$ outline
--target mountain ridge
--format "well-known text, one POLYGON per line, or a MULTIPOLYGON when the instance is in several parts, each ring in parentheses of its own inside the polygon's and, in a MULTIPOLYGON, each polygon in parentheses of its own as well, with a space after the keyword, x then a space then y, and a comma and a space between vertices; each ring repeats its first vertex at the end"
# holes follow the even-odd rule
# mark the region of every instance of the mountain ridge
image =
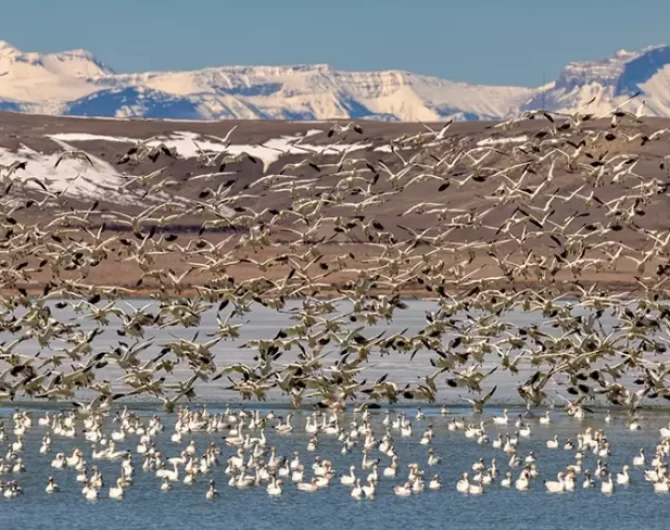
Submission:
POLYGON ((640 90, 647 115, 670 117, 670 46, 658 45, 635 51, 620 50, 608 58, 568 63, 554 82, 537 88, 469 84, 400 70, 358 72, 338 70, 327 64, 272 66, 224 66, 173 72, 117 73, 84 49, 52 53, 24 52, 0 40, 0 110, 70 116, 169 119, 274 119, 297 120, 364 119, 390 121, 436 121, 452 118, 459 120, 497 120, 544 106, 548 110, 571 112, 594 99, 590 111, 606 113, 640 90))

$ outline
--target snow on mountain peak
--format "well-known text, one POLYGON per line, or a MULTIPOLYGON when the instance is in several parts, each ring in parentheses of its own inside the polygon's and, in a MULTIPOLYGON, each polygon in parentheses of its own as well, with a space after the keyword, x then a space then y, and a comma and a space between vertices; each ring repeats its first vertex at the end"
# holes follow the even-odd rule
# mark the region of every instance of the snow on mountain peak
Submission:
POLYGON ((14 55, 21 52, 19 50, 6 41, 0 40, 0 55, 14 55))
POLYGON ((268 66, 221 66, 192 71, 117 74, 96 59, 90 52, 81 49, 45 54, 22 51, 0 40, 0 110, 22 111, 84 116, 173 118, 186 119, 288 119, 292 120, 371 119, 402 121, 434 121, 453 117, 460 120, 496 119, 544 106, 550 110, 571 111, 596 98, 589 110, 596 113, 608 111, 638 91, 643 91, 647 114, 670 116, 670 46, 652 46, 639 51, 619 50, 609 57, 595 60, 568 63, 555 81, 537 88, 472 85, 399 70, 356 72, 338 70, 328 64, 268 66))
POLYGON ((589 106, 589 111, 597 113, 607 112, 636 93, 641 91, 646 102, 645 112, 649 115, 670 116, 670 46, 659 45, 648 47, 639 51, 620 50, 609 57, 594 60, 568 63, 554 83, 540 90, 522 106, 521 110, 528 110, 543 107, 547 109, 567 112, 581 107, 595 98, 594 102, 589 106))

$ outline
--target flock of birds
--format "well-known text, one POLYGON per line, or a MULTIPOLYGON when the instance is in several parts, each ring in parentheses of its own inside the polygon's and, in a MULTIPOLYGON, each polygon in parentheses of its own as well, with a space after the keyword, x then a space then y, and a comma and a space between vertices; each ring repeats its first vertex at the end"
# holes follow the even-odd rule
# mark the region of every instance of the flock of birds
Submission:
MULTIPOLYGON (((400 401, 437 402, 441 393, 455 389, 480 414, 498 390, 491 375, 509 373, 527 410, 564 400, 570 414, 580 418, 598 404, 624 409, 637 426, 642 405, 670 399, 666 386, 669 307, 663 286, 670 275, 670 229, 664 219, 646 212, 660 210, 669 193, 664 157, 645 157, 645 150, 670 136, 669 129, 652 130, 642 114, 618 108, 600 117, 588 112, 588 106, 571 115, 537 110, 489 127, 492 137, 482 143, 452 130, 453 123, 394 139, 377 161, 363 148, 344 149, 339 156, 311 151, 303 161, 263 163, 250 153, 228 154, 235 127, 220 141, 220 152, 199 151, 198 164, 219 170, 187 178, 191 195, 171 193, 185 181, 167 177, 169 165, 145 175, 129 177, 122 190, 139 202, 132 208, 109 208, 102 198, 87 205, 32 175, 29 161, 0 169, 5 188, 0 204, 0 333, 0 400, 30 399, 74 402, 74 412, 49 419, 42 449, 48 454, 52 437, 75 432, 75 423, 84 422, 87 440, 105 447, 92 449, 93 458, 121 460, 121 472, 108 495, 121 498, 134 473, 131 455, 115 448, 115 441, 137 434, 145 471, 155 472, 166 490, 176 478, 191 481, 217 464, 221 449, 213 445, 196 457, 194 445, 168 461, 152 444, 152 436, 163 428, 158 416, 146 424, 129 411, 115 417, 120 425, 108 441, 101 433, 102 419, 129 396, 160 399, 168 412, 178 412, 176 437, 202 429, 230 429, 225 443, 241 447, 225 468, 237 488, 267 483, 268 494, 279 494, 288 478, 306 492, 329 485, 334 472, 324 460, 309 481, 294 461, 266 455, 265 425, 273 419, 231 413, 223 416, 188 412, 180 404, 197 399, 198 384, 218 381, 247 401, 286 396, 296 409, 307 403, 332 412, 307 422, 307 433, 336 436, 346 451, 358 445, 390 455, 391 464, 381 472, 364 454, 363 469, 373 468, 367 480, 353 471, 340 477, 356 497, 373 497, 380 479, 399 468, 389 430, 378 441, 367 420, 367 410, 400 401), (370 381, 364 372, 376 359, 390 355, 411 360, 420 353, 432 366, 432 374, 400 382, 389 373, 370 381), (263 337, 241 340, 242 327, 257 305, 288 315, 294 323, 263 337), (435 303, 418 330, 391 329, 408 307, 406 293, 419 294, 435 303), (155 339, 156 332, 199 327, 207 311, 216 311, 217 330, 206 337, 155 339), (136 277, 108 286, 95 273, 101 268, 135 270, 136 277), (239 341, 250 357, 247 363, 225 363, 224 341, 239 341), (337 416, 357 401, 365 403, 360 422, 344 428, 337 416), (542 323, 530 324, 507 317, 521 312, 541 314, 542 323), (529 124, 541 122, 522 138, 505 138, 504 133, 529 124), (116 344, 101 346, 98 339, 107 328, 117 334, 116 344), (141 290, 153 300, 138 308, 129 297, 141 290), (176 233, 171 226, 198 223, 195 233, 176 233), (112 364, 122 376, 109 380, 104 369, 112 364), (61 322, 54 311, 69 310, 75 317, 61 322), (84 391, 96 394, 89 402, 76 401, 84 391), (382 324, 388 329, 371 336, 369 327, 382 324), (625 278, 626 293, 610 287, 625 278)), ((545 487, 551 491, 574 490, 585 452, 607 455, 607 439, 601 431, 580 433, 575 462, 545 487)), ((131 168, 180 158, 160 137, 138 142, 116 161, 131 168)), ((51 465, 77 469, 86 497, 97 497, 103 482, 78 450, 70 457, 60 454, 51 465)), ((537 475, 532 458, 518 462, 515 436, 495 440, 522 470, 518 478, 506 473, 499 484, 526 489, 537 475)), ((21 434, 31 426, 25 414, 14 417, 12 450, 0 464, 0 472, 21 470, 21 434)), ((439 477, 423 480, 423 463, 415 463, 406 482, 394 489, 399 496, 442 487, 439 477)), ((476 464, 476 476, 459 481, 459 492, 480 493, 499 475, 496 467, 476 464)), ((353 123, 323 131, 323 141, 365 134, 365 126, 353 123)), ((667 473, 658 454, 648 472, 657 491, 669 488, 667 473)), ((612 491, 627 469, 613 479, 603 463, 584 479, 602 478, 602 491, 612 491)), ((478 440, 486 437, 484 427, 455 422, 451 426, 478 440)), ((72 159, 94 165, 86 151, 64 151, 56 164, 72 159)), ((293 428, 288 418, 273 425, 278 434, 293 428)), ((8 498, 21 491, 14 481, 3 485, 8 498)), ((665 433, 657 451, 665 456, 670 443, 665 433)), ((207 498, 217 496, 216 483, 210 482, 207 498)), ((401 434, 412 427, 396 418, 401 434)), ((59 489, 53 476, 46 492, 59 489)), ((430 445, 431 427, 420 439, 430 445)))
MULTIPOLYGON (((479 495, 493 488, 513 488, 521 492, 540 487, 549 493, 574 492, 578 489, 599 489, 603 494, 613 495, 619 487, 631 487, 631 468, 642 469, 642 477, 654 493, 670 493, 670 477, 666 460, 670 450, 670 424, 660 429, 661 438, 651 459, 642 450, 617 472, 607 465, 613 448, 604 430, 581 426, 575 439, 546 438, 545 445, 548 450, 562 450, 572 457, 554 480, 546 480, 541 460, 532 449, 522 452, 529 439, 547 433, 553 417, 549 411, 539 417, 520 414, 515 421, 507 412, 476 423, 454 415, 443 405, 441 412, 446 424, 436 425, 441 416, 426 416, 419 406, 413 419, 407 412, 386 411, 380 423, 363 404, 350 417, 330 411, 313 411, 301 425, 294 425, 292 412, 284 418, 271 411, 229 409, 214 413, 206 407, 179 407, 172 434, 163 435, 165 418, 156 414, 142 416, 126 407, 112 415, 96 412, 81 418, 73 412, 46 413, 35 422, 43 431, 38 455, 31 459, 33 466, 41 460, 50 463, 51 473, 43 487, 48 496, 63 491, 60 481, 91 502, 105 497, 121 501, 130 493, 139 472, 153 478, 156 489, 168 493, 176 487, 189 487, 206 482, 205 500, 213 501, 223 494, 216 482, 241 490, 264 488, 269 496, 281 496, 288 487, 300 492, 315 493, 337 485, 349 488, 351 498, 373 500, 380 490, 403 497, 452 487, 461 494, 479 495), (453 484, 443 484, 439 470, 460 465, 443 459, 433 447, 444 436, 463 437, 480 447, 489 445, 500 455, 487 462, 482 456, 453 484), (337 471, 332 460, 323 455, 320 443, 327 438, 352 465, 337 471), (303 452, 280 455, 272 439, 289 439, 292 447, 308 438, 303 452), (401 440, 419 446, 423 455, 414 461, 400 462, 401 440), (63 447, 63 441, 70 441, 71 455, 52 446, 63 447), (224 441, 203 443, 200 439, 210 435, 224 441), (487 424, 498 430, 496 438, 487 435, 487 424), (104 477, 100 463, 111 464, 104 477), (83 422, 83 439, 77 439, 81 433, 77 423, 83 422)), ((29 469, 22 456, 26 448, 24 440, 35 426, 29 411, 17 409, 0 427, 0 440, 8 446, 7 455, 0 459, 0 477, 10 475, 12 480, 0 481, 0 494, 9 500, 25 493, 18 480, 29 469)), ((584 417, 577 411, 570 412, 578 426, 584 417)), ((606 424, 613 422, 608 412, 606 424)))

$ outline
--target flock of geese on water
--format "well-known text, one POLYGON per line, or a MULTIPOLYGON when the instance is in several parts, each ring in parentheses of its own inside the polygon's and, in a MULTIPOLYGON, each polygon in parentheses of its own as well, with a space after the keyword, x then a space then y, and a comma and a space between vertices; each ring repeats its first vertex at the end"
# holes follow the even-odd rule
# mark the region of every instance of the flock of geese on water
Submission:
MULTIPOLYGON (((479 495, 495 487, 528 491, 538 481, 548 493, 574 492, 578 489, 598 489, 605 494, 614 494, 617 488, 631 485, 631 467, 643 470, 643 477, 655 493, 670 493, 670 480, 666 459, 670 451, 670 424, 660 429, 661 439, 649 460, 643 450, 618 472, 607 467, 612 448, 604 431, 590 427, 581 430, 574 440, 559 441, 558 435, 546 440, 546 449, 569 451, 571 460, 553 481, 542 478, 540 461, 533 450, 521 452, 526 440, 541 433, 552 421, 550 411, 539 417, 519 414, 516 420, 509 417, 506 408, 501 415, 476 423, 452 416, 445 425, 435 426, 436 417, 427 417, 419 407, 413 419, 405 412, 385 411, 379 430, 375 431, 369 408, 358 406, 350 420, 334 412, 312 411, 300 427, 294 425, 291 412, 284 419, 271 411, 243 410, 212 413, 204 406, 193 409, 180 407, 169 443, 164 436, 165 449, 157 447, 157 440, 165 428, 162 418, 155 414, 144 418, 126 408, 112 415, 95 413, 82 419, 71 413, 46 414, 36 421, 44 430, 38 458, 50 462, 52 472, 43 488, 47 495, 62 491, 57 481, 66 473, 73 474, 85 500, 95 501, 103 497, 122 501, 131 490, 138 470, 155 477, 156 488, 168 493, 180 484, 189 487, 201 482, 207 482, 205 498, 211 501, 223 494, 217 487, 222 468, 229 487, 239 489, 262 488, 271 496, 280 496, 288 486, 302 492, 313 493, 338 485, 350 488, 353 499, 374 499, 379 489, 385 487, 397 496, 409 496, 453 486, 461 494, 479 495), (500 453, 500 468, 495 457, 488 463, 481 457, 455 484, 443 484, 438 471, 455 463, 444 460, 434 449, 435 440, 449 434, 463 436, 479 446, 490 445, 500 453), (305 450, 309 455, 320 451, 320 439, 329 438, 337 441, 341 454, 360 464, 336 472, 331 460, 315 455, 312 463, 298 451, 282 456, 268 440, 266 429, 277 437, 305 434, 309 437, 305 450), (424 454, 419 460, 400 464, 395 437, 421 446, 424 454), (80 420, 88 450, 75 441, 70 455, 51 449, 55 439, 76 439, 80 420), (104 478, 95 461, 118 462, 116 475, 104 478), (215 434, 224 439, 221 447, 212 441, 203 447, 197 442, 198 434, 215 434), (486 424, 512 429, 489 439, 486 424), (114 429, 103 434, 102 429, 110 415, 114 429), (591 471, 587 466, 590 453, 595 460, 591 471), (224 458, 224 450, 232 454, 224 458)), ((0 440, 8 445, 7 455, 0 459, 0 475, 20 476, 28 471, 23 459, 25 434, 35 425, 29 413, 16 408, 7 429, 3 421, 0 440)), ((0 481, 0 493, 9 500, 24 493, 17 479, 0 481)), ((578 423, 584 418, 581 410, 573 409, 570 414, 578 423)), ((450 411, 443 405, 441 415, 450 417, 450 411)), ((630 423, 630 430, 640 430, 640 425, 630 423)), ((613 421, 608 411, 606 423, 613 421)))
MULTIPOLYGON (((108 440, 101 432, 103 417, 129 397, 157 399, 178 417, 175 444, 199 430, 229 430, 225 442, 240 449, 225 462, 230 485, 242 488, 265 484, 270 495, 280 494, 288 482, 309 493, 338 481, 351 486, 353 497, 372 498, 383 479, 403 476, 391 433, 413 437, 411 421, 402 414, 375 434, 366 411, 400 401, 435 402, 449 391, 481 413, 498 389, 491 376, 513 379, 521 402, 530 411, 560 397, 571 414, 581 419, 598 402, 627 411, 632 426, 639 425, 641 406, 669 400, 667 351, 670 310, 664 285, 670 275, 670 229, 660 215, 669 187, 664 158, 647 152, 670 135, 622 106, 598 117, 586 107, 570 115, 537 110, 492 126, 488 143, 453 131, 451 121, 437 131, 428 126, 392 141, 386 154, 350 148, 337 155, 310 151, 302 162, 264 164, 249 154, 226 154, 234 128, 221 140, 221 152, 200 151, 198 163, 209 172, 179 180, 169 165, 181 155, 157 138, 134 145, 116 161, 131 170, 167 160, 169 164, 143 176, 128 176, 122 190, 136 206, 111 206, 102 199, 88 203, 31 174, 30 161, 0 168, 5 189, 0 200, 0 400, 30 399, 73 403, 74 411, 38 420, 48 428, 40 453, 49 454, 52 437, 74 437, 80 421, 92 446, 91 459, 120 460, 121 469, 108 494, 123 499, 134 473, 133 455, 116 444, 135 436, 144 471, 155 473, 165 490, 178 480, 190 484, 216 467, 222 450, 214 444, 203 451, 192 442, 177 456, 167 459, 152 442, 164 426, 157 416, 147 423, 128 410, 116 416, 117 428, 108 440), (224 385, 245 400, 288 399, 295 408, 313 404, 324 412, 308 418, 309 451, 318 447, 318 437, 336 436, 345 452, 364 447, 362 466, 337 477, 330 461, 321 460, 306 473, 299 457, 281 458, 267 445, 265 426, 282 435, 292 432, 291 416, 280 419, 238 412, 216 415, 182 409, 183 402, 195 400, 200 384, 224 385), (420 353, 433 373, 398 382, 390 372, 372 380, 365 370, 389 354, 410 362, 420 353), (258 306, 284 314, 290 323, 267 336, 242 339, 243 327, 258 306), (432 300, 433 306, 416 330, 398 329, 410 292, 432 300), (138 271, 122 285, 105 285, 96 270, 138 271), (248 354, 248 362, 227 363, 226 341, 248 354), (358 419, 348 426, 337 415, 355 403, 363 403, 358 419), (199 330, 204 316, 216 312, 216 329, 203 338, 199 330), (622 277, 630 279, 630 292, 616 292, 603 282, 622 277), (142 289, 152 300, 141 307, 130 297, 142 289), (518 127, 531 128, 521 140, 503 136, 518 127), (189 222, 198 224, 193 234, 170 230, 189 222), (195 328, 191 340, 173 335, 186 328, 195 328), (388 467, 368 455, 375 450, 388 459, 388 467), (535 322, 516 318, 519 312, 535 313, 535 322), (89 402, 76 401, 84 390, 96 396, 89 402), (186 192, 172 192, 187 180, 186 192), (122 375, 110 379, 110 366, 122 375)), ((571 491, 583 473, 583 485, 609 492, 628 481, 628 467, 613 475, 604 462, 610 448, 604 431, 585 430, 570 447, 576 458, 555 480, 544 483, 548 491, 571 491), (582 469, 587 452, 595 452, 601 460, 591 472, 582 469)), ((515 432, 490 442, 509 455, 510 471, 500 475, 495 463, 478 463, 457 485, 458 490, 476 495, 492 484, 527 489, 539 475, 533 455, 517 456, 516 447, 532 428, 523 420, 515 432)), ((57 455, 52 467, 75 470, 87 499, 100 496, 103 478, 78 448, 72 456, 57 455)), ((408 479, 394 490, 400 496, 443 487, 439 477, 423 476, 441 458, 429 450, 424 461, 410 464, 408 479)), ((0 473, 21 472, 22 434, 32 426, 27 413, 17 413, 1 436, 16 435, 0 473)), ((664 459, 670 445, 666 428, 652 462, 636 459, 657 492, 669 489, 664 459)), ((452 420, 449 427, 480 443, 489 443, 484 426, 452 420)), ((365 135, 365 126, 337 124, 325 136, 365 135)), ((84 151, 64 151, 58 163, 95 164, 84 151)), ((21 493, 16 480, 2 485, 5 498, 21 493)), ((429 425, 420 439, 429 449, 434 432, 429 425)), ((46 486, 48 493, 59 490, 55 474, 46 486)), ((218 494, 215 482, 209 482, 208 499, 218 494)), ((507 415, 492 421, 507 425, 507 415)))

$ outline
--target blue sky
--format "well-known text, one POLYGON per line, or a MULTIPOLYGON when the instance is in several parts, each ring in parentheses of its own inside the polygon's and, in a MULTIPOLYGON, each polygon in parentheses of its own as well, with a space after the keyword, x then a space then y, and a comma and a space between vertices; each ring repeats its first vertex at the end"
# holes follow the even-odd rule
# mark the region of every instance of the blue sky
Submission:
POLYGON ((404 69, 466 82, 534 86, 555 78, 566 62, 607 56, 622 48, 637 49, 654 44, 670 44, 670 1, 664 0, 331 0, 1 0, 0 38, 25 51, 51 52, 84 47, 116 71, 172 70, 238 64, 328 63, 343 70, 404 69))

